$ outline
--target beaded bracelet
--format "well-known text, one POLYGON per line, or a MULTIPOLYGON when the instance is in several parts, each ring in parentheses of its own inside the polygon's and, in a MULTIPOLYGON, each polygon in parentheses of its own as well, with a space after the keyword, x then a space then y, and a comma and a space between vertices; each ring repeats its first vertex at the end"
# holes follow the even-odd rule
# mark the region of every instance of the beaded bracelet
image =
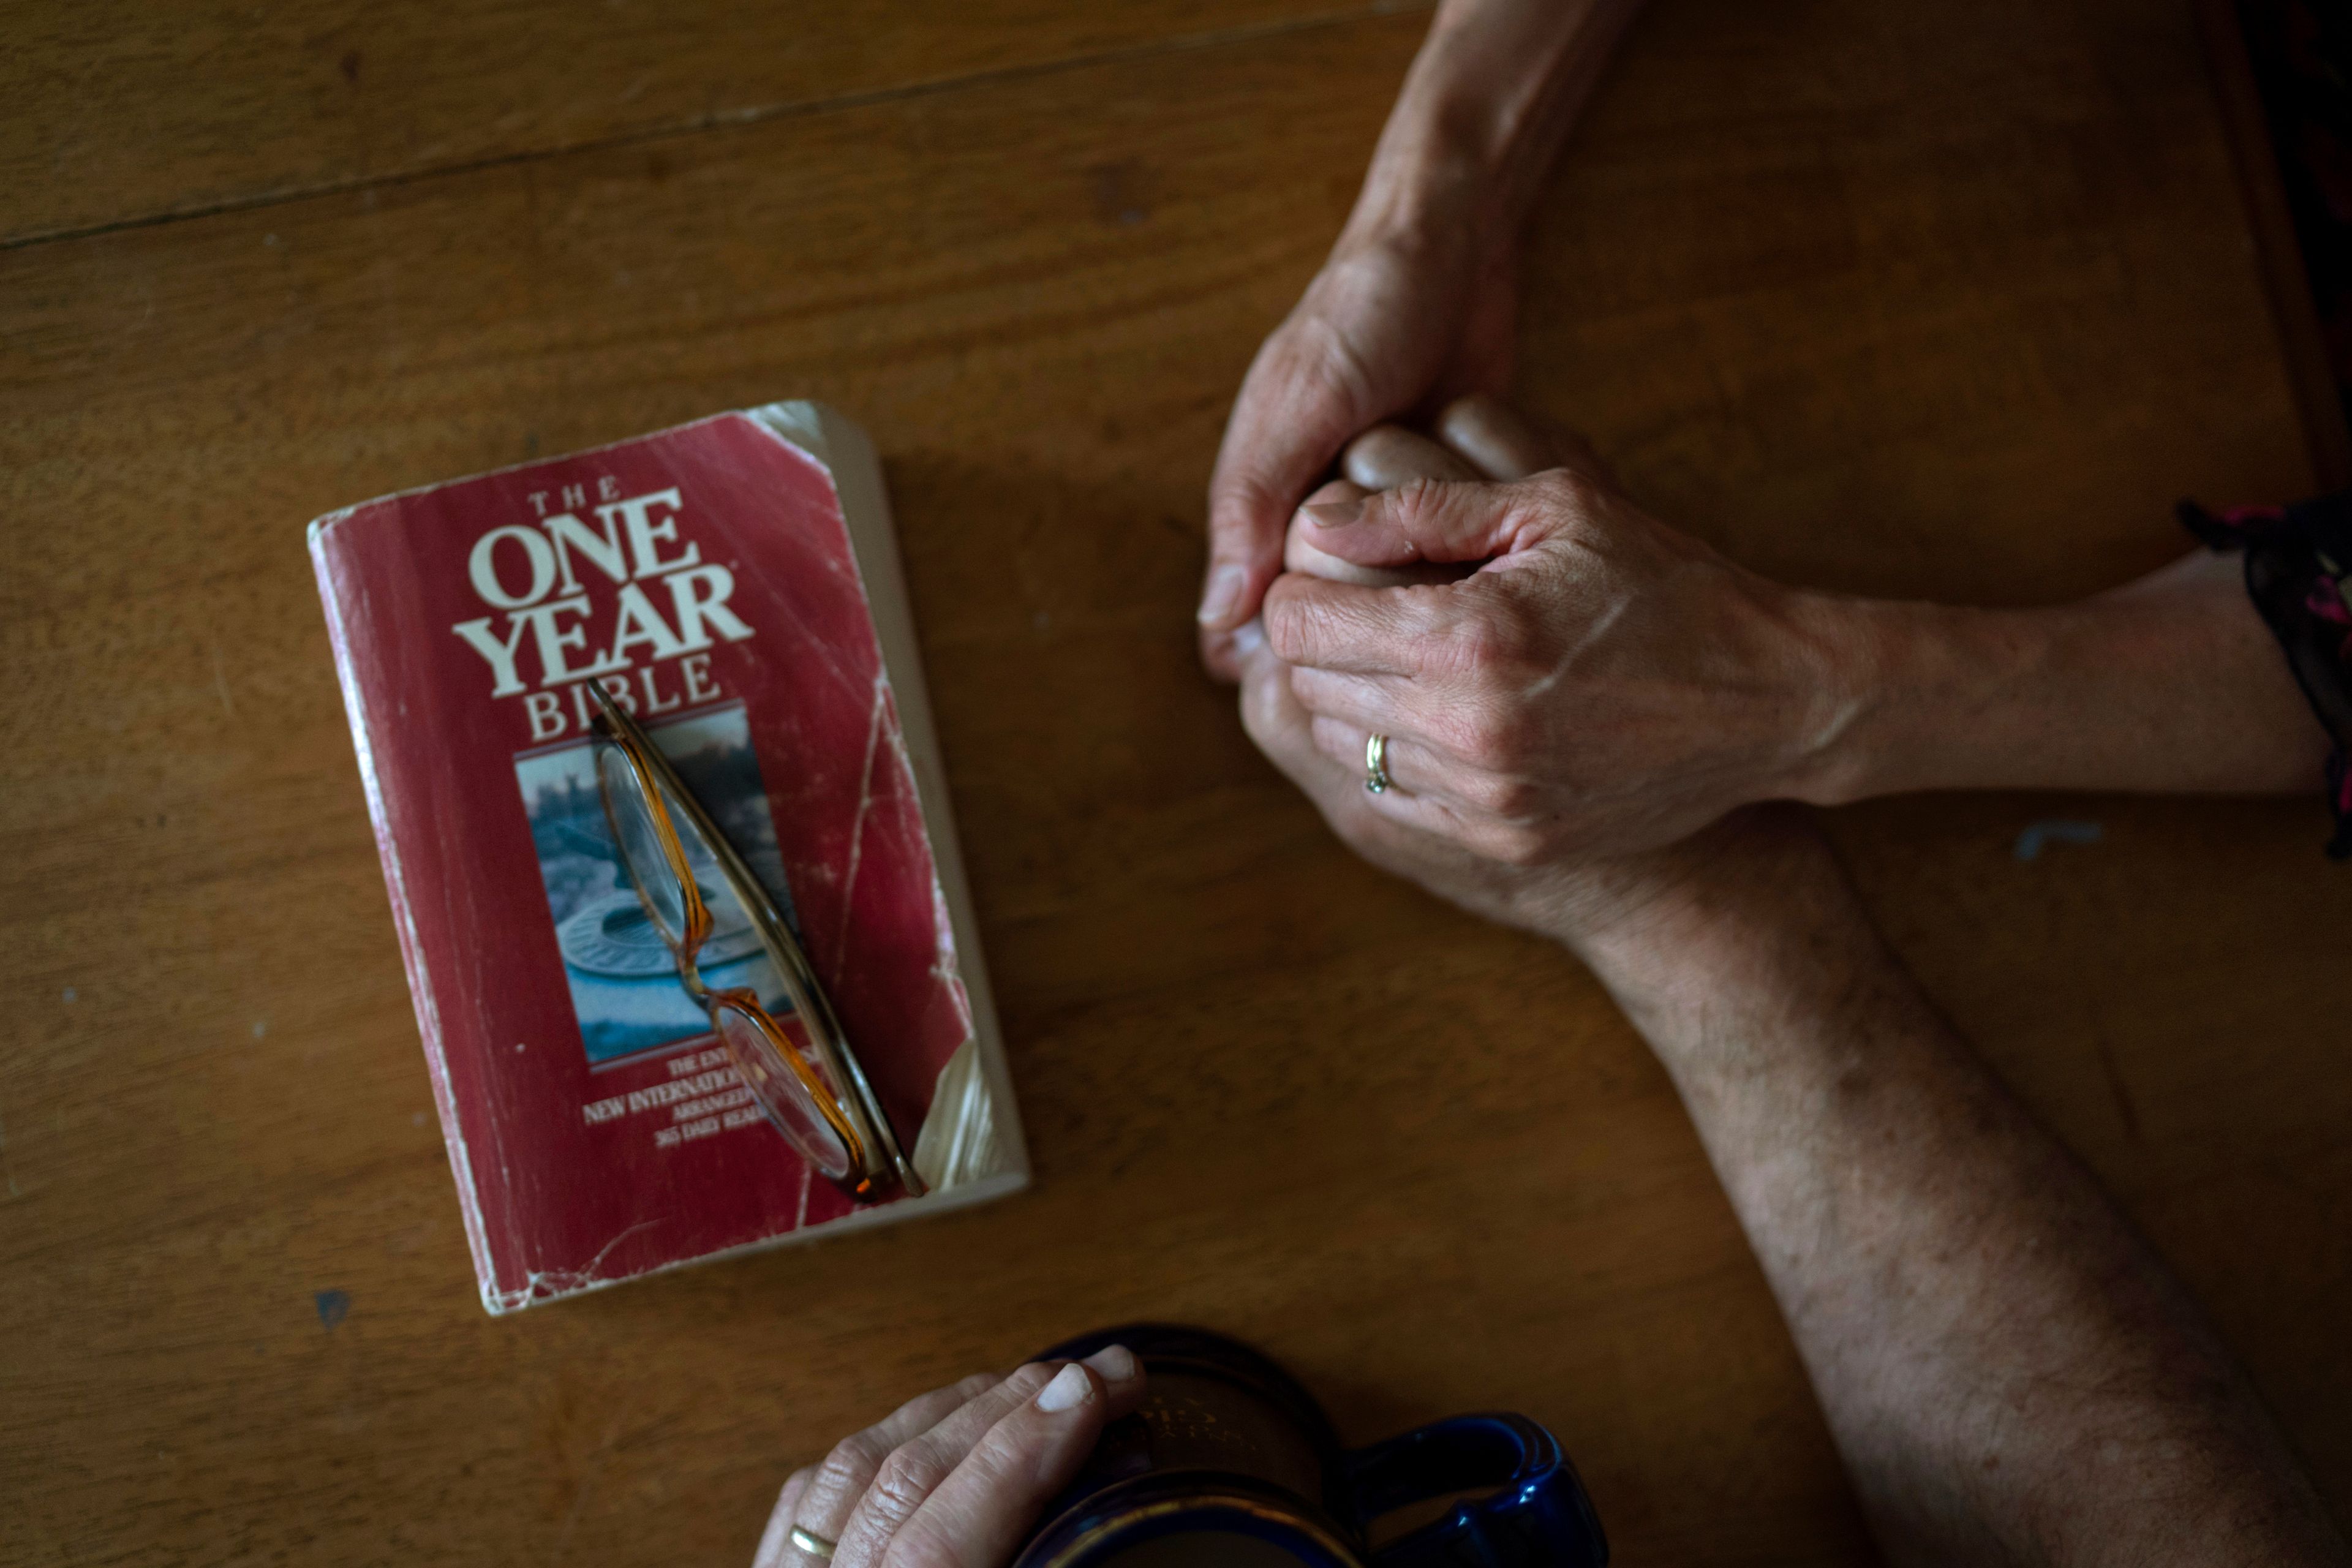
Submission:
POLYGON ((2352 744, 2352 600, 2347 600, 2347 563, 2352 563, 2352 490, 2285 506, 2241 508, 2216 515, 2188 500, 2179 505, 2178 518, 2191 533, 2213 550, 2243 552, 2247 589, 2256 607, 2277 638, 2306 698, 2335 743, 2325 774, 2336 826, 2326 850, 2335 859, 2352 858, 2352 769, 2347 769, 2347 744, 2352 744))

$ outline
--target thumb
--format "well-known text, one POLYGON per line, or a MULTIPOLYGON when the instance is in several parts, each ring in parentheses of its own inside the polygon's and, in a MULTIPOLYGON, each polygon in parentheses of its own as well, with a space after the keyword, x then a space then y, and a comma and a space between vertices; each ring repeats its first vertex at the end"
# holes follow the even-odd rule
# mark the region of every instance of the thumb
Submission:
POLYGON ((1210 553, 1198 615, 1202 657, 1213 674, 1229 681, 1240 679, 1242 656, 1235 644, 1239 631, 1257 615, 1268 584, 1281 573, 1288 518, 1349 434, 1327 411, 1307 410, 1307 416, 1284 423, 1262 417, 1259 411, 1267 401, 1254 373, 1228 427, 1210 489, 1210 553))
POLYGON ((1279 573, 1287 518, 1350 436, 1369 422, 1334 387, 1334 377, 1312 374, 1297 326, 1286 322, 1265 345, 1245 379, 1224 432, 1209 490, 1210 555, 1198 616, 1204 630, 1228 634, 1256 616, 1265 588, 1279 573))
POLYGON ((1307 505, 1299 511, 1306 542, 1326 552, 1361 566, 1399 567, 1420 562, 1452 563, 1482 562, 1529 549, 1552 531, 1546 509, 1537 506, 1526 481, 1503 484, 1425 479, 1357 499, 1307 505))

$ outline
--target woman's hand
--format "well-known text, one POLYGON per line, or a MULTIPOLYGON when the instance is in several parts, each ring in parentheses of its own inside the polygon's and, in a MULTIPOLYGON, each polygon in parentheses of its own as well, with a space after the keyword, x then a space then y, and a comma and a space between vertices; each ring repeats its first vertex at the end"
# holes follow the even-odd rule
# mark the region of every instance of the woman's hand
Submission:
MULTIPOLYGON (((1292 574, 1276 583, 1265 602, 1265 637, 1317 752, 1362 782, 1367 737, 1383 733, 1392 789, 1362 803, 1390 823, 1446 842, 1480 862, 1515 869, 1618 857, 1679 840, 1748 801, 1807 794, 1809 773, 1843 720, 1832 623, 1811 600, 1748 573, 1635 509, 1587 453, 1559 447, 1569 464, 1501 484, 1421 479, 1355 500, 1340 490, 1302 513, 1293 552, 1319 552, 1358 569, 1475 562, 1475 572, 1451 584, 1377 588, 1292 574)), ((1542 438, 1498 405, 1481 400, 1448 411, 1437 434, 1486 472, 1511 476, 1544 457, 1542 438)))
POLYGON ((1655 910, 1672 908, 1672 899, 1704 863, 1704 839, 1620 860, 1582 863, 1517 863, 1492 858, 1466 847, 1461 837, 1406 823, 1364 787, 1365 771, 1360 747, 1349 759, 1334 759, 1318 746, 1312 719, 1291 691, 1290 669, 1273 655, 1257 626, 1248 626, 1236 637, 1244 726, 1265 754, 1307 796, 1342 842, 1370 863, 1483 917, 1550 937, 1583 952, 1596 938, 1626 936, 1655 910))
POLYGON ((1025 1364, 1005 1378, 980 1375, 915 1399, 876 1426, 841 1441, 819 1466, 794 1473, 786 1482, 756 1553, 755 1568, 822 1568, 823 1559, 793 1544, 793 1527, 833 1545, 833 1568, 1000 1568, 1013 1560, 1045 1503, 1073 1479, 1107 1424, 1138 1407, 1145 1376, 1133 1353, 1113 1345, 1080 1362, 1025 1364))
MULTIPOLYGON (((1421 805, 1397 811, 1399 787, 1377 797, 1365 789, 1364 731, 1345 734, 1310 712, 1295 689, 1313 679, 1278 658, 1259 627, 1245 627, 1236 644, 1243 671, 1242 712, 1245 727, 1262 750, 1308 795, 1343 841, 1370 861, 1484 916, 1552 936, 1583 951, 1596 938, 1624 933, 1674 904, 1674 898, 1714 853, 1706 839, 1621 859, 1595 860, 1494 853, 1471 817, 1451 812, 1432 820, 1421 805)), ((1580 438, 1539 431, 1494 400, 1474 397, 1446 408, 1430 437, 1391 426, 1379 427, 1350 444, 1341 462, 1348 478, 1318 491, 1310 505, 1360 503, 1382 488, 1430 483, 1434 476, 1475 472, 1500 479, 1528 475, 1567 459, 1599 484, 1606 472, 1580 438)), ((1313 523, 1304 515, 1292 528, 1286 554, 1292 570, 1276 598, 1317 585, 1310 579, 1353 584, 1440 581, 1462 586, 1465 567, 1364 565, 1329 554, 1307 541, 1313 523)), ((1420 588, 1406 596, 1443 595, 1453 588, 1420 588)))

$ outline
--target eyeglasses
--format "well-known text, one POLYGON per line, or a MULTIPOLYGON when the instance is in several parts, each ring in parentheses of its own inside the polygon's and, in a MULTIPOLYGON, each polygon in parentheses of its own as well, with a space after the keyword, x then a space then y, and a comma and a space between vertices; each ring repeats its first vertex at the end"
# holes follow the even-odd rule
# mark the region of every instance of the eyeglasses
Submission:
POLYGON ((618 853, 648 919, 671 950, 685 991, 708 1011, 715 1035, 755 1102, 809 1165, 859 1201, 925 1194, 926 1184, 907 1160, 803 950, 765 889, 636 721, 593 679, 584 682, 595 703, 596 772, 604 811, 618 853), (780 1019, 747 987, 715 989, 705 983, 695 960, 713 931, 710 897, 698 877, 715 875, 741 908, 781 980, 792 1008, 780 1019))

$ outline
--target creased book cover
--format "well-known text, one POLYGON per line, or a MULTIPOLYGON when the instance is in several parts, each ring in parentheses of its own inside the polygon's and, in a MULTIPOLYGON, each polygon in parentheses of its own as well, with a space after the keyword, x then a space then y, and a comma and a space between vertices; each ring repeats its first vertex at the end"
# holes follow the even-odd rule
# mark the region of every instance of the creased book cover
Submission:
MULTIPOLYGON (((316 520, 309 540, 483 1303, 499 1313, 700 1258, 979 1200, 1021 1186, 1027 1166, 961 867, 878 466, 856 427, 819 405, 784 404, 717 416, 617 445, 374 500, 316 520), (588 680, 626 707, 759 879, 803 949, 929 1195, 864 1206, 806 1166, 740 1080, 619 859, 598 787, 588 680)), ((705 982, 789 1005, 770 956, 738 905, 720 898, 698 963, 705 982)))

